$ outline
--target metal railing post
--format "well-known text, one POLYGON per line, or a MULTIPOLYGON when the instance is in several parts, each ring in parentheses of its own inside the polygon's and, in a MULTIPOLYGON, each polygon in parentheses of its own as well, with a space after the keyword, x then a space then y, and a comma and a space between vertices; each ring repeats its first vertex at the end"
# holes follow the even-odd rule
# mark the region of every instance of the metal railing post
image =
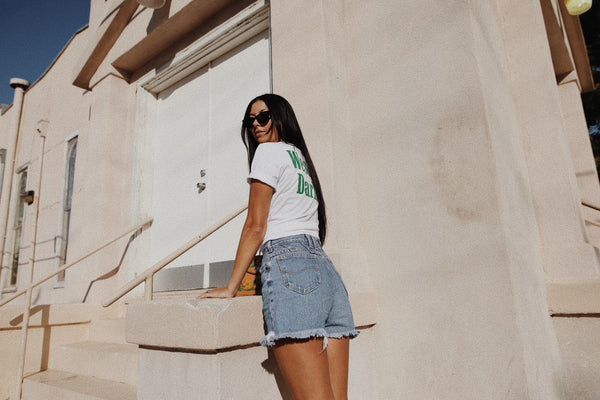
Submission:
MULTIPOLYGON (((25 373, 25 366, 30 315, 31 309, 33 289, 57 275, 103 249, 127 235, 133 232, 144 229, 144 227, 148 226, 152 223, 153 219, 149 218, 142 223, 104 244, 75 261, 60 268, 48 275, 34 282, 33 281, 33 267, 35 263, 35 246, 37 239, 37 217, 39 214, 39 207, 36 216, 36 230, 34 236, 34 246, 32 264, 31 278, 27 288, 17 292, 9 298, 4 300, 0 300, 0 307, 25 294, 25 302, 21 330, 22 334, 20 346, 19 361, 15 385, 15 395, 17 399, 21 399, 24 373, 25 373)), ((150 290, 152 290, 152 284, 150 281, 150 290)), ((39 193, 38 195, 38 208, 39 206, 39 193)))
MULTIPOLYGON (((151 301, 153 297, 153 278, 155 273, 159 271, 175 259, 218 230, 246 210, 249 206, 245 205, 213 225, 205 231, 188 242, 151 267, 146 270, 144 274, 126 284, 117 294, 107 301, 103 303, 103 307, 108 307, 123 296, 143 282, 145 282, 145 301, 151 301)), ((30 283, 27 288, 15 294, 7 300, 0 301, 0 307, 20 296, 26 294, 25 308, 23 313, 22 334, 19 364, 17 375, 17 379, 15 390, 18 399, 21 398, 23 380, 25 369, 25 363, 27 344, 27 339, 33 289, 48 280, 120 239, 131 232, 141 229, 152 222, 152 218, 150 218, 135 228, 106 243, 72 263, 64 266, 52 273, 34 283, 30 283)))
POLYGON ((31 287, 27 289, 26 296, 25 308, 23 314, 22 326, 21 331, 22 334, 21 339, 19 357, 19 364, 17 374, 17 379, 15 387, 15 393, 17 399, 21 399, 23 378, 24 376, 27 345, 27 340, 29 325, 30 312, 32 296, 32 289, 31 287))
POLYGON ((63 266, 52 273, 31 284, 26 288, 17 292, 7 299, 0 300, 0 307, 1 307, 27 292, 27 290, 35 288, 55 276, 72 267, 85 259, 86 259, 95 254, 129 234, 145 227, 151 224, 154 219, 149 218, 134 228, 133 228, 113 239, 90 252, 73 262, 63 266))
POLYGON ((116 294, 102 303, 103 307, 108 307, 141 284, 142 282, 146 282, 145 293, 145 300, 152 299, 152 295, 153 285, 152 280, 154 275, 164 267, 202 241, 246 210, 249 206, 245 205, 213 225, 199 235, 192 239, 176 250, 152 266, 122 287, 116 294))
POLYGON ((148 276, 145 281, 145 300, 150 302, 153 298, 153 280, 154 274, 153 274, 149 276, 148 276))

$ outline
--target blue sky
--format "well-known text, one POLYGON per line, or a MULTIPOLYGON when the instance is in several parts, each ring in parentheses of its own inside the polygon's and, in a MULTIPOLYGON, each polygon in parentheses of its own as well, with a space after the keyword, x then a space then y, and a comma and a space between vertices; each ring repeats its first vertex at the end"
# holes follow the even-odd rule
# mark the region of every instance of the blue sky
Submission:
POLYGON ((10 79, 14 77, 25 79, 32 84, 41 76, 77 31, 88 24, 90 0, 0 0, 0 103, 11 104, 13 100, 13 90, 9 84, 10 79))

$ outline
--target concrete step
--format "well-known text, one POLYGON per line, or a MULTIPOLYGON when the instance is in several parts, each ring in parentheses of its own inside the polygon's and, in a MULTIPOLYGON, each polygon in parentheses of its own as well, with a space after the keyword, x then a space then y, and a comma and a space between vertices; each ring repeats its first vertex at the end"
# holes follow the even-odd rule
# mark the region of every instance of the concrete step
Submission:
POLYGON ((96 319, 91 322, 89 334, 89 341, 98 342, 105 342, 126 344, 125 338, 126 328, 126 318, 107 318, 105 319, 96 319))
POLYGON ((53 353, 50 359, 49 364, 50 369, 57 370, 79 375, 82 375, 104 379, 135 386, 137 384, 138 366, 138 345, 87 341, 63 345, 56 348, 53 353))
POLYGON ((131 385, 92 377, 79 375, 62 371, 48 370, 29 377, 24 380, 22 400, 136 400, 136 387, 131 385))

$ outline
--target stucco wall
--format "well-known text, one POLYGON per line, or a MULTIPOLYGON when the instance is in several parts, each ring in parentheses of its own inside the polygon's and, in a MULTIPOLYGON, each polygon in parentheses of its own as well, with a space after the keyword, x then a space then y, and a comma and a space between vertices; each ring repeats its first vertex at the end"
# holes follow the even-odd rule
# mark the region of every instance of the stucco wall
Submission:
MULTIPOLYGON (((22 114, 15 160, 16 171, 24 167, 28 168, 28 177, 27 190, 35 191, 35 199, 40 201, 38 214, 37 202, 25 207, 24 226, 22 244, 23 251, 20 258, 19 283, 22 287, 31 280, 32 259, 35 253, 34 277, 37 278, 55 270, 57 266, 55 247, 56 237, 61 234, 57 229, 63 186, 62 175, 65 159, 65 139, 79 130, 84 130, 87 122, 88 108, 82 90, 72 87, 72 65, 79 56, 82 47, 81 37, 85 35, 85 30, 71 42, 43 76, 28 89, 24 97, 22 114), (39 182, 40 173, 45 181, 40 189, 39 182), (35 227, 37 218, 39 220, 37 234, 35 227)), ((6 251, 11 249, 12 232, 8 230, 7 234, 6 251)), ((12 220, 14 211, 12 209, 8 219, 12 220)), ((1 200, 7 203, 8 195, 1 200)), ((37 292, 33 297, 39 301, 37 292)))
MULTIPOLYGON (((111 75, 100 81, 92 91, 86 91, 71 85, 88 44, 90 30, 84 30, 75 36, 41 79, 28 89, 25 96, 15 168, 28 167, 28 190, 33 190, 40 201, 38 211, 37 202, 25 207, 25 225, 20 262, 19 279, 21 289, 29 281, 33 264, 35 280, 58 269, 58 250, 60 243, 67 142, 72 137, 78 136, 78 144, 73 195, 73 212, 71 216, 70 237, 67 262, 71 262, 84 256, 115 237, 130 227, 131 163, 132 130, 135 108, 135 87, 131 87, 121 78, 111 75), (40 173, 44 182, 39 187, 40 173)), ((34 293, 34 303, 81 302, 89 283, 118 264, 125 245, 126 240, 102 251, 101 257, 89 259, 66 273, 65 290, 54 289, 57 280, 53 279, 34 293)), ((113 291, 121 282, 116 278, 109 283, 113 291)), ((8 250, 11 238, 9 233, 8 250)))
MULTIPOLYGON (((302 12, 296 6, 281 2, 272 2, 273 68, 274 90, 290 98, 296 107, 324 182, 332 224, 328 250, 339 255, 339 267, 355 291, 374 286, 379 297, 379 319, 374 331, 378 363, 370 378, 377 381, 377 398, 562 398, 563 380, 556 342, 547 312, 542 256, 524 137, 539 118, 518 110, 533 85, 557 98, 539 3, 526 4, 528 25, 511 13, 523 4, 509 3, 452 2, 441 4, 339 1, 302 3, 302 12), (547 71, 526 85, 515 78, 529 69, 528 59, 516 59, 507 49, 517 37, 528 37, 527 46, 538 50, 534 63, 547 71)), ((566 167, 558 184, 565 208, 573 204, 570 171, 566 167)), ((569 209, 560 215, 577 226, 578 220, 569 209)), ((557 102, 544 115, 560 114, 557 102)), ((538 93, 531 107, 539 105, 538 93)))

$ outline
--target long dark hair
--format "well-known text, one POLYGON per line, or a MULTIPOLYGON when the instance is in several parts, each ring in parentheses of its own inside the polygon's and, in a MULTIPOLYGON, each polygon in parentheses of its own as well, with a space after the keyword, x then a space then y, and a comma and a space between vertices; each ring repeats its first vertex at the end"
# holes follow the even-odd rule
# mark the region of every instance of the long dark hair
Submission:
MULTIPOLYGON (((270 113, 272 125, 276 127, 280 140, 293 145, 301 151, 308 165, 309 173, 316 191, 318 202, 319 236, 322 245, 325 241, 327 220, 326 217, 325 204, 318 176, 293 109, 287 100, 281 96, 274 94, 264 94, 253 99, 248 105, 243 118, 248 117, 252 106, 255 102, 260 100, 265 103, 270 113)), ((242 139, 247 150, 249 168, 251 166, 258 143, 248 128, 242 125, 241 134, 242 139)))

